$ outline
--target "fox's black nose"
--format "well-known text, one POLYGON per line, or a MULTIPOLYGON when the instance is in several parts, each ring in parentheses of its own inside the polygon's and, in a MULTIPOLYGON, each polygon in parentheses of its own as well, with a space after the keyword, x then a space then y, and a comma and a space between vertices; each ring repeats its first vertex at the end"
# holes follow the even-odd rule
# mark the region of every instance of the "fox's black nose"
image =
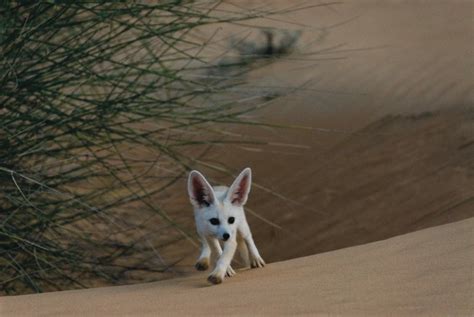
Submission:
POLYGON ((230 235, 228 233, 224 233, 223 236, 223 240, 226 241, 230 238, 230 235))

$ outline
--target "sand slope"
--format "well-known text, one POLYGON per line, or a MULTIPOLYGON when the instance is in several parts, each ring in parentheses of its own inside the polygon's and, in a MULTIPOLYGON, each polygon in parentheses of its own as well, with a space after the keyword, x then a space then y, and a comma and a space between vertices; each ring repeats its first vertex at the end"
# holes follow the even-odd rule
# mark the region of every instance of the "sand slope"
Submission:
POLYGON ((263 315, 286 314, 345 313, 365 315, 410 315, 429 314, 444 315, 449 314, 474 315, 474 217, 456 223, 440 226, 369 244, 273 264, 263 269, 246 271, 218 286, 209 286, 205 281, 205 275, 197 274, 184 278, 147 284, 9 297, 0 298, 0 312, 2 316, 75 316, 94 315, 98 316, 123 315, 133 316, 152 315, 233 315, 256 314, 263 315))
MULTIPOLYGON (((223 162, 235 171, 246 166, 253 167, 255 182, 296 202, 279 199, 254 186, 248 205, 249 220, 258 246, 267 261, 272 262, 380 240, 432 226, 474 217, 474 125, 472 71, 473 1, 379 1, 366 0, 343 3, 332 8, 317 8, 294 12, 283 19, 298 24, 285 23, 279 27, 300 29, 305 24, 299 50, 307 52, 343 45, 340 49, 311 58, 333 58, 337 59, 300 61, 297 57, 278 61, 252 75, 244 97, 262 93, 262 88, 277 87, 275 92, 312 80, 306 89, 276 101, 261 117, 267 122, 309 126, 315 130, 255 129, 239 126, 233 131, 275 143, 302 145, 304 149, 281 146, 257 147, 233 145, 214 148, 210 162, 223 162), (250 209, 283 228, 278 230, 251 214, 250 209), (465 112, 451 110, 465 106, 471 109, 465 112), (433 115, 418 115, 427 110, 433 115)), ((218 287, 206 287, 205 276, 196 275, 190 278, 143 285, 7 298, 0 298, 0 315, 44 311, 43 315, 94 312, 99 316, 120 312, 130 315, 164 313, 245 314, 248 308, 261 313, 326 312, 354 312, 375 314, 379 311, 412 314, 419 312, 457 312, 466 314, 472 294, 472 243, 473 219, 368 245, 270 265, 266 270, 246 272, 218 287)), ((195 231, 184 179, 157 200, 190 234, 195 231)), ((198 252, 197 247, 184 240, 181 245, 160 248, 160 255, 172 263, 181 259, 176 271, 190 270, 198 252)), ((162 240, 168 233, 160 222, 149 224, 157 245, 166 245, 162 240)), ((215 175, 214 182, 228 184, 232 179, 215 175)), ((274 20, 266 20, 265 25, 273 26, 274 20)), ((262 6, 261 1, 245 1, 262 6)), ((289 0, 282 0, 283 6, 288 6, 289 0)), ((169 232, 169 241, 177 233, 169 232)))
MULTIPOLYGON (((248 218, 258 247, 268 262, 276 262, 381 240, 422 229, 474 217, 474 110, 453 110, 412 115, 389 115, 377 120, 336 142, 324 151, 311 150, 294 157, 274 156, 268 165, 268 152, 238 155, 238 150, 229 150, 224 160, 235 166, 251 165, 254 172, 254 186, 246 207, 248 218), (258 188, 261 184, 294 201, 283 200, 258 188), (281 227, 275 228, 256 217, 254 212, 281 227)), ((179 270, 191 269, 199 251, 186 240, 178 248, 171 245, 165 254, 167 259, 181 259, 179 270)), ((187 198, 182 192, 184 181, 174 193, 175 211, 191 233, 195 231, 187 198)), ((229 176, 216 184, 227 184, 230 180, 229 176)))
MULTIPOLYGON (((254 184, 247 207, 247 213, 258 247, 268 261, 274 262, 371 242, 430 227, 474 217, 474 112, 472 40, 474 30, 472 20, 474 1, 382 1, 362 0, 342 3, 329 8, 318 7, 285 15, 282 20, 296 23, 276 23, 273 19, 255 22, 260 25, 303 30, 297 51, 286 60, 282 59, 252 73, 241 97, 257 96, 270 87, 278 94, 306 82, 305 89, 272 101, 272 105, 255 116, 266 122, 306 126, 314 129, 265 129, 238 125, 230 131, 275 145, 269 146, 230 144, 212 149, 207 162, 213 165, 229 167, 234 173, 247 166, 252 166, 254 184), (331 47, 339 48, 316 56, 299 56, 298 52, 320 51, 331 47), (252 211, 282 228, 272 226, 253 215, 252 211)), ((195 232, 190 206, 185 193, 185 177, 162 196, 162 205, 182 227, 191 233, 195 232)), ((162 255, 171 262, 180 260, 178 270, 190 269, 198 254, 196 247, 184 240, 180 247, 161 248, 162 255)), ((229 184, 232 177, 213 172, 204 166, 196 166, 217 184, 229 184)), ((288 6, 289 0, 266 1, 283 7, 288 6)), ((248 0, 244 3, 263 5, 261 1, 248 0)))

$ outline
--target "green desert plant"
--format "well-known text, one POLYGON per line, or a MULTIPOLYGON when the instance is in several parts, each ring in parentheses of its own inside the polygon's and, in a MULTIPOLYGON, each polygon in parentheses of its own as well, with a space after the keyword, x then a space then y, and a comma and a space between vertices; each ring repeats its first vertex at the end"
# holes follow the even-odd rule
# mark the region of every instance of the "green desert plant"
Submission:
POLYGON ((218 11, 219 1, 191 2, 193 1, 160 1, 156 4, 138 2, 130 3, 104 2, 2 1, 0 11, 0 293, 11 294, 92 286, 96 283, 122 283, 126 273, 135 270, 162 272, 173 264, 162 262, 157 249, 161 246, 149 240, 150 232, 141 229, 150 218, 159 218, 163 230, 173 230, 179 234, 160 242, 168 244, 180 239, 192 239, 191 235, 177 224, 152 198, 181 178, 199 152, 185 152, 188 146, 213 144, 224 140, 215 133, 202 133, 212 124, 243 123, 241 116, 254 108, 243 103, 210 101, 209 97, 224 92, 228 87, 221 83, 218 87, 197 79, 192 74, 206 71, 212 64, 200 57, 205 44, 194 41, 190 34, 199 26, 248 19, 262 13, 218 11), (127 217, 131 209, 142 212, 141 217, 127 217))

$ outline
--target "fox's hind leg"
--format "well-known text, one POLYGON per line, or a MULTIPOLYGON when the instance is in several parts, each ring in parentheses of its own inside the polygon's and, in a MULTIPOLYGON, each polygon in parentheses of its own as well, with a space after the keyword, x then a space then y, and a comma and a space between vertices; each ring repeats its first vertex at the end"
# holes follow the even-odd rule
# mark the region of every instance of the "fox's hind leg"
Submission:
POLYGON ((202 246, 201 253, 196 264, 195 263, 195 268, 200 271, 204 271, 208 269, 209 267, 210 262, 211 250, 208 242, 206 238, 202 237, 200 238, 202 246))
POLYGON ((238 234, 237 237, 237 247, 243 266, 246 267, 250 266, 249 251, 246 244, 244 239, 241 234, 238 234))

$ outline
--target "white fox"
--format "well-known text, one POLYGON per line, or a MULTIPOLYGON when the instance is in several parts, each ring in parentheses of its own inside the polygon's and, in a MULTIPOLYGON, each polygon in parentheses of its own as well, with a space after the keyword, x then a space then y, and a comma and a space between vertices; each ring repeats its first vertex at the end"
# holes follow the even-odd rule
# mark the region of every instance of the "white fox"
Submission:
POLYGON ((194 211, 196 226, 202 245, 201 253, 195 266, 197 270, 207 270, 210 264, 211 248, 219 255, 214 269, 209 276, 208 281, 214 284, 222 283, 225 276, 232 276, 236 274, 230 264, 238 247, 241 255, 245 262, 253 268, 262 267, 266 264, 259 253, 253 240, 249 226, 247 222, 243 207, 246 203, 251 186, 251 168, 245 168, 229 188, 225 186, 212 187, 201 173, 195 170, 190 172, 188 180, 188 192, 194 211), (223 241, 224 247, 222 251, 219 240, 223 241))

